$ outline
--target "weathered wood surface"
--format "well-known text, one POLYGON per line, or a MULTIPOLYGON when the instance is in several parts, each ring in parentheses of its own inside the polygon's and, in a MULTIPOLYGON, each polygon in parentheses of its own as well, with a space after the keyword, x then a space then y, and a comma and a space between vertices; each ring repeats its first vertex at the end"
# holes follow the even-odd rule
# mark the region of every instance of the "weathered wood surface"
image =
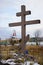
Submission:
POLYGON ((10 23, 9 25, 10 27, 17 26, 21 26, 21 30, 22 42, 22 50, 24 50, 25 46, 26 41, 25 43, 26 40, 25 38, 26 36, 26 25, 35 24, 39 24, 40 22, 40 20, 36 20, 28 21, 24 20, 27 19, 25 17, 26 15, 30 15, 31 13, 31 11, 26 11, 25 9, 25 5, 22 5, 21 8, 21 12, 16 13, 16 16, 21 16, 21 22, 15 23, 10 23))

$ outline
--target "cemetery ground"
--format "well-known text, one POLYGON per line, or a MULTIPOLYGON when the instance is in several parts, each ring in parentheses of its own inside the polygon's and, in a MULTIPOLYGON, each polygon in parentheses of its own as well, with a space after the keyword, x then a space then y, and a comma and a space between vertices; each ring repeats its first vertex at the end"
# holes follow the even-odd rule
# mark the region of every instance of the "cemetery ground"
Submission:
MULTIPOLYGON (((0 44, 0 59, 3 59, 3 60, 8 60, 8 59, 16 59, 14 62, 16 62, 16 63, 21 63, 21 62, 24 63, 25 61, 34 61, 34 62, 38 62, 40 65, 43 65, 43 46, 40 46, 40 45, 26 45, 26 47, 25 47, 25 51, 28 50, 28 52, 25 52, 26 53, 25 55, 23 54, 22 50, 19 49, 19 46, 16 45, 14 44, 14 45, 8 44, 8 42, 5 40, 4 41, 0 41, 0 43, 2 43, 0 44), (5 43, 7 43, 5 44, 5 43), (1 44, 3 44, 1 45, 1 44)), ((17 44, 17 43, 16 43, 17 44)))

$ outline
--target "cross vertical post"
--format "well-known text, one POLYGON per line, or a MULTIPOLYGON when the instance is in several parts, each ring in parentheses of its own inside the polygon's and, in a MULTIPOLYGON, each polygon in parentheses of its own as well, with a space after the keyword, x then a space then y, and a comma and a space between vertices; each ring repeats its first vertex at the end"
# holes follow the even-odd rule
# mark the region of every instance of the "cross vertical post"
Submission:
MULTIPOLYGON (((24 46, 25 40, 25 35, 26 33, 25 28, 26 30, 25 25, 23 25, 25 22, 25 15, 23 13, 21 17, 22 26, 21 29, 22 27, 21 32, 22 36, 21 34, 22 38, 22 42, 24 47, 21 48, 23 49, 21 50, 25 50, 23 48, 26 46, 24 46)), ((21 11, 24 12, 25 10, 25 6, 21 6, 21 11)))

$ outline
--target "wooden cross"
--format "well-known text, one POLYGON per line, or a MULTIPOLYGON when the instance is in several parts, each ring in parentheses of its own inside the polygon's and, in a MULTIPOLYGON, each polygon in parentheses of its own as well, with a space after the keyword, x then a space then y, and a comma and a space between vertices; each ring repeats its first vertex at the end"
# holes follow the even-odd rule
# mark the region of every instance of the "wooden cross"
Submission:
POLYGON ((10 27, 17 26, 21 26, 22 30, 21 28, 22 40, 22 49, 23 51, 25 46, 25 42, 26 38, 25 40, 26 35, 25 37, 26 29, 26 25, 35 24, 41 23, 40 22, 40 20, 38 20, 26 21, 24 20, 26 19, 25 16, 31 14, 31 11, 25 11, 25 5, 22 5, 21 8, 21 12, 17 13, 16 12, 16 16, 21 16, 21 22, 15 23, 10 23, 9 25, 10 27))

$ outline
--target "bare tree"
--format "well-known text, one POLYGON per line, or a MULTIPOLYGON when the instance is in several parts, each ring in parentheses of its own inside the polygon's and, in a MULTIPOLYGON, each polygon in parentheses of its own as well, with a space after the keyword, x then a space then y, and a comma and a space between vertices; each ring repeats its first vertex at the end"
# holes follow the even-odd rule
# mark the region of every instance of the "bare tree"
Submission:
POLYGON ((40 34, 41 34, 40 30, 35 31, 35 35, 34 33, 36 45, 39 45, 40 43, 40 41, 38 39, 40 38, 40 34))

